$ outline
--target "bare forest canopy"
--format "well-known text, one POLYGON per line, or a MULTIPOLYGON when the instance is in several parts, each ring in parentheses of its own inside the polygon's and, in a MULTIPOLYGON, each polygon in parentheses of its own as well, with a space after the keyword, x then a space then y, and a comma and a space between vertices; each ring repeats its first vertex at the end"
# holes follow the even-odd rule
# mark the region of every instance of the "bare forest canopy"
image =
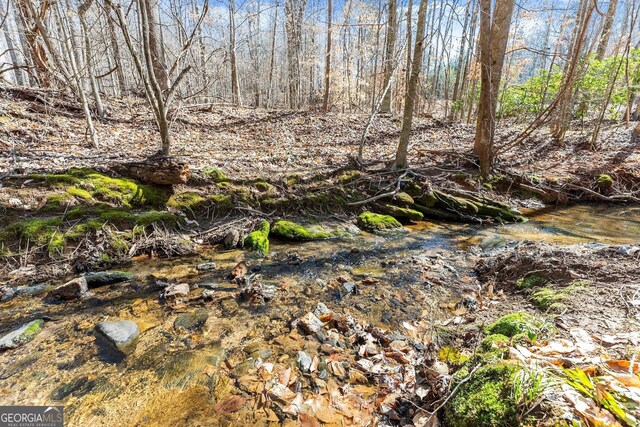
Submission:
MULTIPOLYGON (((593 124, 590 146, 595 148, 602 123, 613 121, 628 126, 640 117, 640 34, 638 30, 639 0, 550 0, 546 1, 482 0, 244 0, 185 1, 167 0, 0 0, 0 77, 5 85, 63 91, 76 98, 86 119, 87 142, 96 147, 101 141, 93 122, 109 118, 109 100, 134 96, 147 98, 160 135, 162 153, 171 154, 171 124, 190 108, 221 104, 272 109, 317 110, 368 114, 395 114, 404 118, 394 166, 406 168, 412 116, 425 116, 477 124, 474 150, 484 174, 490 172, 494 159, 503 148, 515 146, 544 126, 560 144, 574 119, 593 124), (494 143, 495 130, 504 120, 518 121, 521 130, 511 140, 494 143)), ((363 161, 363 146, 357 158, 363 161)), ((368 125, 362 137, 364 146, 368 125)))

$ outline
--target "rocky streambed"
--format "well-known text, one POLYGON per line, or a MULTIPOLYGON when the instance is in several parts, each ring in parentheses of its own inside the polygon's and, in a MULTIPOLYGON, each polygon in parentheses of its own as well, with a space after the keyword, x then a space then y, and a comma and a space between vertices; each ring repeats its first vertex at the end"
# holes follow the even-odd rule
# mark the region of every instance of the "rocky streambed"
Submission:
MULTIPOLYGON (((488 227, 424 222, 384 234, 356 233, 353 227, 327 222, 326 229, 344 229, 339 238, 295 244, 272 241, 268 256, 237 250, 204 249, 196 256, 168 259, 137 258, 127 271, 33 283, 2 292, 0 329, 0 404, 64 404, 68 425, 369 425, 434 425, 436 418, 450 425, 470 425, 475 408, 463 406, 457 396, 473 403, 474 377, 492 385, 494 371, 484 369, 488 355, 517 344, 497 319, 515 313, 517 333, 533 332, 518 343, 530 349, 544 340, 571 336, 568 331, 579 328, 594 336, 617 336, 637 330, 638 244, 640 240, 639 208, 580 206, 537 214, 529 223, 488 227), (502 346, 484 340, 497 331, 508 341, 502 346), (551 299, 547 306, 540 303, 544 295, 551 299)), ((487 425, 503 425, 506 421, 526 424, 516 401, 511 407, 480 401, 496 417, 480 418, 487 425)), ((526 415, 539 420, 559 419, 548 408, 538 405, 526 415)), ((631 340, 607 351, 628 358, 636 350, 631 340)), ((508 378, 516 368, 497 366, 500 376, 508 378)))

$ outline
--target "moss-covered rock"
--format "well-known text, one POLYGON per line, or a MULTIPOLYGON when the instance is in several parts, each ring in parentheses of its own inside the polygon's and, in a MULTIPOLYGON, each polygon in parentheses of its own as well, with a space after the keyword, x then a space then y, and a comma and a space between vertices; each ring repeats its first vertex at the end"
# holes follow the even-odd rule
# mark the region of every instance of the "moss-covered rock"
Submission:
POLYGON ((325 231, 313 231, 295 222, 284 220, 279 220, 273 224, 271 231, 272 235, 280 239, 285 240, 304 241, 326 239, 331 237, 331 234, 325 231))
POLYGON ((610 175, 606 174, 601 174, 597 177, 596 181, 598 188, 602 190, 606 190, 610 189, 613 185, 614 183, 613 179, 610 175))
POLYGON ((224 182, 229 181, 229 179, 225 173, 221 170, 217 168, 213 167, 209 167, 204 170, 204 173, 210 177, 214 182, 224 182))
POLYGON ((420 212, 414 209, 400 207, 395 205, 389 204, 384 204, 377 208, 383 213, 391 216, 397 219, 403 219, 411 221, 419 221, 423 219, 424 215, 420 212))
POLYGON ((32 321, 13 331, 1 338, 0 339, 0 352, 10 349, 16 348, 34 339, 42 330, 44 326, 44 321, 41 319, 37 319, 32 321))
POLYGON ((508 337, 512 337, 517 334, 522 333, 537 334, 539 321, 532 316, 525 312, 515 312, 502 317, 492 324, 486 327, 485 332, 490 335, 496 334, 500 334, 508 337))
POLYGON ((268 255, 269 251, 269 241, 270 225, 268 221, 263 221, 258 227, 255 231, 251 232, 245 239, 244 243, 245 247, 249 248, 255 251, 259 254, 263 256, 268 255))
POLYGON ((444 415, 447 427, 468 427, 472 426, 495 427, 514 426, 518 425, 517 408, 513 396, 513 379, 519 368, 513 365, 505 363, 485 366, 477 370, 469 380, 461 385, 456 395, 449 401, 445 407, 444 415))
POLYGON ((359 227, 367 231, 371 231, 371 232, 387 230, 401 228, 402 226, 398 220, 393 217, 389 215, 383 215, 370 212, 365 212, 360 214, 357 222, 359 227))
POLYGON ((187 210, 191 211, 196 210, 201 207, 206 203, 206 199, 201 195, 195 192, 183 192, 171 196, 167 203, 167 206, 182 210, 187 210))

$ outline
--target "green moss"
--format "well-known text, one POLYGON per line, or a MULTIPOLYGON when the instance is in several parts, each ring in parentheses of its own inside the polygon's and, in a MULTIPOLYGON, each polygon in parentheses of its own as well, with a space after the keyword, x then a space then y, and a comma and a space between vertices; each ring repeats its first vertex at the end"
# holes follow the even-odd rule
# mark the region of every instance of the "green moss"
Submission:
POLYGON ((171 196, 167 203, 167 207, 168 206, 182 210, 195 210, 200 207, 201 207, 206 203, 206 199, 198 193, 192 192, 184 192, 171 196))
POLYGON ((209 200, 218 208, 228 208, 232 206, 232 201, 231 196, 223 194, 213 194, 209 196, 209 200))
POLYGON ((73 201, 73 197, 66 193, 58 193, 54 194, 51 194, 46 197, 46 201, 45 205, 42 209, 43 212, 57 212, 64 211, 73 201))
POLYGON ((151 224, 160 222, 166 225, 175 226, 179 221, 177 216, 168 212, 156 211, 149 211, 151 212, 142 213, 135 217, 135 221, 136 225, 141 226, 146 226, 151 224))
POLYGON ((481 341, 480 346, 480 350, 484 352, 492 351, 508 345, 510 340, 507 336, 500 334, 493 334, 486 337, 481 341))
POLYGON ((135 215, 127 211, 122 210, 115 208, 113 209, 106 210, 100 213, 99 218, 104 222, 108 222, 116 224, 128 224, 132 223, 135 219, 135 215))
POLYGON ((61 226, 62 226, 63 222, 61 218, 51 218, 49 219, 37 219, 18 222, 12 224, 6 228, 4 234, 8 237, 12 235, 19 238, 29 240, 41 244, 48 244, 51 239, 61 226))
POLYGON ((423 219, 424 215, 420 212, 416 210, 408 208, 405 208, 389 204, 386 204, 380 207, 380 209, 383 213, 391 216, 397 219, 404 219, 412 221, 419 221, 423 219))
POLYGON ((96 231, 102 228, 105 224, 105 222, 100 220, 89 220, 89 221, 78 224, 75 225, 65 232, 65 239, 75 241, 82 239, 88 234, 92 232, 96 231))
POLYGON ((467 361, 468 357, 461 354, 460 350, 458 348, 450 346, 443 346, 438 352, 438 359, 441 361, 446 363, 450 365, 460 365, 467 361))
POLYGON ((606 174, 602 174, 597 177, 596 182, 599 188, 602 189, 609 189, 613 186, 614 182, 612 177, 610 175, 606 174))
POLYGON ((67 193, 71 195, 87 201, 91 200, 92 196, 90 192, 86 190, 74 186, 67 189, 67 193))
POLYGON ((310 240, 326 239, 332 236, 330 233, 322 231, 313 231, 295 222, 284 220, 278 220, 272 227, 271 233, 278 238, 285 240, 305 241, 310 240))
POLYGON ((204 173, 208 175, 214 182, 224 182, 229 181, 229 179, 223 171, 217 168, 213 167, 209 167, 204 170, 204 173))
POLYGON ((477 370, 469 380, 461 385, 458 391, 445 407, 444 415, 447 427, 466 427, 473 426, 494 427, 513 426, 518 425, 517 408, 513 396, 513 379, 519 368, 513 365, 502 363, 485 366, 477 370))
POLYGON ((376 214, 371 212, 363 212, 358 218, 358 226, 363 229, 369 231, 380 231, 384 230, 401 228, 402 226, 394 217, 387 215, 376 214))
POLYGON ((113 250, 119 253, 124 254, 128 253, 131 246, 131 241, 124 235, 113 234, 109 236, 109 244, 113 250))
POLYGON ((268 255, 269 249, 269 241, 268 237, 270 232, 270 225, 268 221, 263 221, 256 230, 252 232, 245 238, 244 245, 249 248, 256 251, 261 255, 264 256, 268 255))
POLYGON ((517 288, 522 289, 529 289, 543 285, 549 280, 546 277, 540 274, 536 273, 530 273, 517 280, 515 284, 517 288))
POLYGON ((399 206, 405 207, 409 207, 413 205, 415 203, 413 198, 408 194, 404 192, 399 192, 392 197, 393 203, 399 206))
POLYGON ((47 247, 48 252, 50 256, 59 255, 63 253, 66 242, 65 236, 59 232, 54 232, 49 241, 47 247))
POLYGON ((252 197, 252 192, 250 188, 244 185, 240 185, 229 182, 223 182, 216 184, 218 188, 232 196, 239 201, 243 201, 247 202, 251 201, 252 197))
POLYGON ((486 333, 491 335, 496 334, 500 334, 508 337, 512 337, 515 335, 523 332, 535 335, 538 331, 537 320, 526 312, 516 312, 504 316, 500 318, 494 323, 488 326, 485 330, 486 333))
POLYGON ((338 183, 342 184, 346 184, 353 181, 358 178, 362 175, 359 171, 353 170, 349 170, 351 171, 346 171, 339 175, 337 178, 338 183))
POLYGON ((559 311, 565 308, 566 306, 565 302, 578 292, 585 289, 588 285, 587 283, 578 281, 571 284, 561 289, 555 289, 548 287, 542 288, 534 292, 529 296, 529 300, 540 309, 546 311, 559 311))

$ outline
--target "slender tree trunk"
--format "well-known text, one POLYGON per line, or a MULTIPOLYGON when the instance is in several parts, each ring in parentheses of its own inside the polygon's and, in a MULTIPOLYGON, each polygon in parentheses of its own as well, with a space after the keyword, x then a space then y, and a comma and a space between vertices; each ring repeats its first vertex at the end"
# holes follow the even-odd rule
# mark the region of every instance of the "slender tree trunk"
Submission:
POLYGON ((229 53, 231 73, 231 81, 232 103, 237 106, 241 104, 241 100, 240 96, 239 87, 236 51, 236 36, 235 13, 236 15, 235 6, 235 0, 229 0, 229 8, 228 6, 229 14, 229 53))
POLYGON ((405 98, 402 127, 398 146, 396 154, 395 163, 395 168, 406 168, 408 165, 407 158, 407 154, 411 132, 413 116, 413 112, 416 99, 418 84, 422 62, 424 46, 427 0, 421 0, 418 12, 418 18, 416 32, 416 41, 413 55, 411 73, 409 81, 408 88, 405 98))
MULTIPOLYGON (((23 86, 24 82, 21 68, 15 46, 11 37, 9 28, 9 17, 10 11, 9 4, 7 4, 5 19, 6 19, 2 28, 4 37, 7 47, 8 52, 10 56, 13 68, 13 72, 15 79, 16 85, 23 86)), ((2 1, 0 1, 0 10, 5 10, 4 6, 2 1)))
POLYGON ((275 7, 271 40, 271 50, 269 70, 268 87, 268 105, 273 107, 273 82, 275 62, 276 38, 277 30, 278 8, 278 4, 276 1, 275 7))
POLYGON ((578 15, 567 57, 562 80, 560 85, 561 91, 557 100, 557 105, 555 113, 555 117, 551 124, 550 129, 553 136, 558 142, 562 144, 571 119, 574 102, 574 85, 580 73, 580 59, 583 55, 583 48, 590 21, 595 7, 592 0, 581 0, 580 2, 578 15))
MULTIPOLYGON (((387 87, 392 77, 394 67, 395 49, 397 30, 397 0, 389 0, 388 7, 388 17, 385 50, 384 76, 383 87, 387 87)), ((381 104, 380 112, 384 114, 391 114, 391 90, 387 90, 381 104)))
POLYGON ((93 0, 88 0, 79 6, 78 11, 85 54, 86 72, 89 79, 92 92, 98 117, 103 118, 105 117, 104 108, 99 90, 94 73, 93 58, 94 52, 92 52, 89 36, 89 32, 86 20, 86 14, 93 2, 93 0))
POLYGON ((111 13, 112 7, 111 0, 104 0, 108 34, 110 46, 113 51, 112 58, 114 60, 116 69, 115 72, 117 79, 117 81, 121 96, 126 95, 127 91, 122 60, 119 43, 117 39, 111 13))
POLYGON ((331 48, 332 26, 332 17, 333 13, 332 8, 332 0, 328 0, 327 13, 327 35, 325 59, 324 82, 324 87, 323 110, 327 113, 329 110, 330 85, 331 63, 331 48))
POLYGON ((601 35, 598 46, 596 51, 596 55, 599 60, 604 59, 608 45, 614 20, 615 18, 618 0, 610 0, 605 19, 601 35))
POLYGON ((140 0, 139 5, 141 2, 140 9, 144 8, 144 14, 147 18, 147 22, 148 30, 146 31, 148 42, 148 46, 150 53, 150 59, 155 77, 162 91, 166 91, 171 86, 163 50, 159 28, 159 24, 156 18, 157 13, 154 12, 158 7, 155 1, 152 5, 152 0, 140 0))
POLYGON ((485 176, 490 173, 493 159, 493 142, 495 131, 495 117, 501 76, 514 6, 514 0, 498 0, 491 15, 491 0, 480 0, 481 19, 480 34, 481 80, 481 90, 474 149, 474 153, 480 157, 480 164, 481 174, 485 176))

